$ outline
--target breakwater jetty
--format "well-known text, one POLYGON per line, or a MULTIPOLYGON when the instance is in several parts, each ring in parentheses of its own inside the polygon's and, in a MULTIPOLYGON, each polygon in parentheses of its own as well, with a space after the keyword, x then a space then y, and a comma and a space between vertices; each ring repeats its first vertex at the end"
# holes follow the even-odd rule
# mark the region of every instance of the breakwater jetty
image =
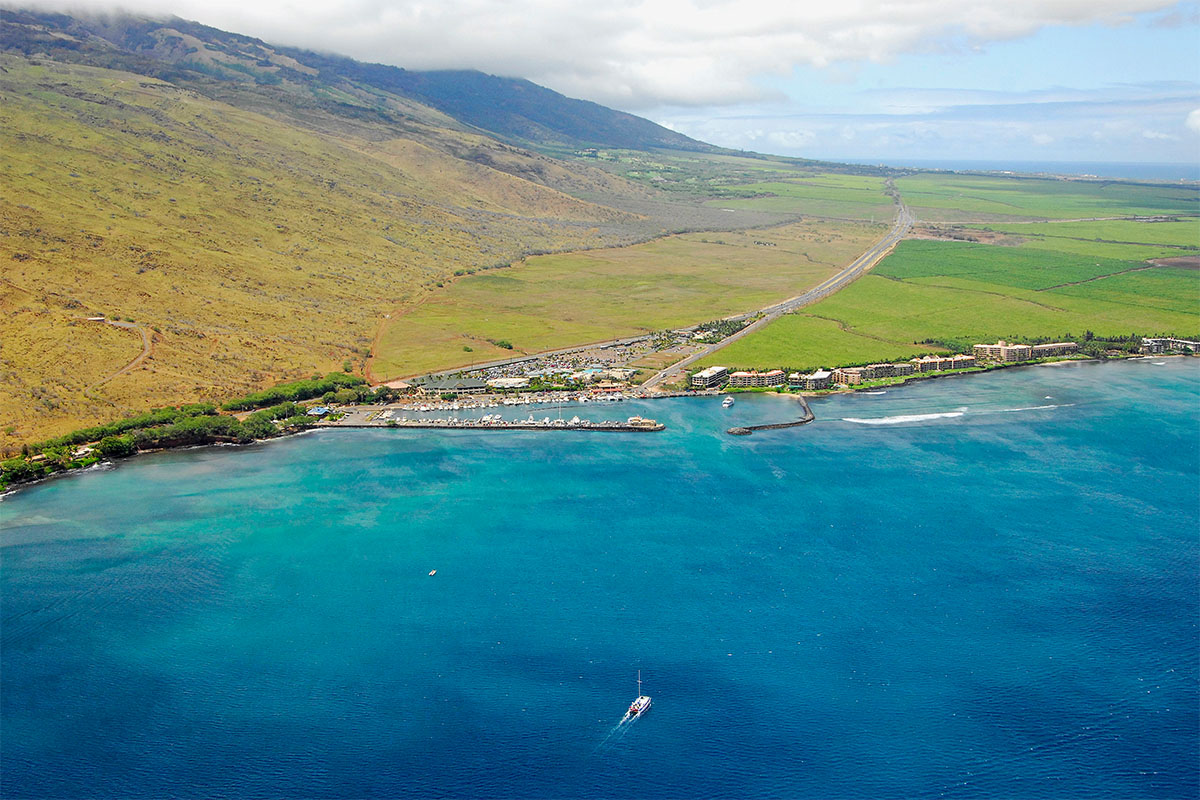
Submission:
POLYGON ((779 429, 795 427, 806 424, 814 420, 815 416, 804 397, 798 395, 796 399, 800 402, 804 412, 800 419, 787 422, 762 424, 758 425, 736 427, 726 430, 729 435, 747 436, 756 431, 779 429))
POLYGON ((452 418, 424 419, 395 418, 394 412, 386 411, 373 413, 348 415, 343 419, 319 423, 314 427, 353 428, 467 430, 518 431, 579 431, 602 432, 658 432, 664 430, 666 426, 653 419, 634 416, 624 421, 616 420, 587 420, 576 417, 569 419, 540 419, 507 420, 497 414, 467 419, 452 418))

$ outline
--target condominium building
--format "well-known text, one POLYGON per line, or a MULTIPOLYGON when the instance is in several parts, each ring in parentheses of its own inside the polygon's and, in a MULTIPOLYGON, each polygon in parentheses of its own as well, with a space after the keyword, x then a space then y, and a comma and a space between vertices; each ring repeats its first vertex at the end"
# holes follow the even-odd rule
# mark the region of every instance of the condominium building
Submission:
POLYGON ((851 385, 860 383, 864 381, 863 367, 847 367, 834 370, 831 377, 832 382, 839 384, 851 385))
POLYGON ((729 383, 730 387, 745 388, 778 386, 786 384, 786 374, 780 368, 766 372, 748 371, 738 371, 729 375, 729 383))
POLYGON ((1188 352, 1195 353, 1200 352, 1200 342, 1176 338, 1167 337, 1165 338, 1143 338, 1141 344, 1141 352, 1151 354, 1170 352, 1188 352))
POLYGON ((809 391, 827 389, 831 386, 832 373, 829 370, 819 369, 808 375, 802 376, 803 380, 802 388, 809 391))
POLYGON ((729 376, 729 369, 723 366, 711 366, 695 374, 691 378, 691 386, 695 388, 710 388, 724 384, 729 376))
POLYGON ((1078 345, 1074 342, 1059 342, 1057 343, 1051 343, 1035 345, 1031 348, 1032 352, 1032 358, 1042 358, 1068 355, 1078 350, 1078 345))
POLYGON ((985 359, 1003 362, 1016 362, 1029 360, 1032 356, 1032 349, 1029 345, 1011 344, 1001 340, 994 344, 975 344, 973 348, 974 354, 980 359, 985 359))

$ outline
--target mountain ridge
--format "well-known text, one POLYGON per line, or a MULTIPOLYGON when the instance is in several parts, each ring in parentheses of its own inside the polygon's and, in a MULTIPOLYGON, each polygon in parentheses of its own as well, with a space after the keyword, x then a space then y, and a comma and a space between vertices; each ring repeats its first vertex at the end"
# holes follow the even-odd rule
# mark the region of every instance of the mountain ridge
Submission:
MULTIPOLYGON (((122 13, 71 15, 23 10, 2 11, 0 48, 36 55, 39 45, 49 57, 75 59, 97 66, 116 67, 175 82, 192 72, 225 81, 251 81, 264 85, 306 85, 334 96, 335 106, 343 115, 385 113, 368 99, 373 88, 415 101, 444 115, 438 122, 455 121, 461 129, 474 129, 524 146, 613 147, 642 150, 669 149, 691 152, 718 152, 722 149, 675 132, 651 121, 589 101, 571 98, 522 78, 502 77, 475 70, 412 70, 384 64, 362 62, 346 56, 275 44, 176 17, 153 18, 122 13), (44 27, 49 36, 30 36, 29 28, 44 27)), ((419 118, 425 115, 409 108, 419 118)))

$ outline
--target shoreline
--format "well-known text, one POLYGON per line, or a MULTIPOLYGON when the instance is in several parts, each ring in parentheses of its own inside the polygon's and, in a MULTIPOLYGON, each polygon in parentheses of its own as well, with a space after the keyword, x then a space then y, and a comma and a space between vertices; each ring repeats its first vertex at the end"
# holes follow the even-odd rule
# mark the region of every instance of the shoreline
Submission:
MULTIPOLYGON (((1095 364, 1131 361, 1154 361, 1172 358, 1200 358, 1196 355, 1178 354, 1142 355, 1121 358, 1089 358, 1003 364, 969 370, 940 372, 908 376, 894 383, 812 392, 792 392, 728 389, 724 391, 705 390, 694 392, 655 392, 626 395, 623 400, 656 400, 719 396, 723 394, 767 394, 782 398, 793 397, 801 400, 807 407, 807 398, 818 398, 903 387, 911 382, 951 377, 965 377, 1016 368, 1050 367, 1073 364, 1095 364)), ((121 462, 138 456, 216 447, 249 447, 340 427, 355 430, 374 428, 385 430, 487 430, 481 427, 468 427, 458 428, 430 425, 382 425, 358 426, 315 423, 303 429, 282 432, 278 435, 241 442, 220 441, 144 450, 116 459, 107 459, 79 468, 57 471, 30 481, 13 484, 0 491, 0 502, 24 490, 58 478, 82 475, 92 470, 104 471, 118 468, 121 462)), ((768 423, 763 428, 791 427, 811 421, 807 419, 803 422, 768 423)), ((561 430, 555 427, 539 428, 533 430, 561 430)))

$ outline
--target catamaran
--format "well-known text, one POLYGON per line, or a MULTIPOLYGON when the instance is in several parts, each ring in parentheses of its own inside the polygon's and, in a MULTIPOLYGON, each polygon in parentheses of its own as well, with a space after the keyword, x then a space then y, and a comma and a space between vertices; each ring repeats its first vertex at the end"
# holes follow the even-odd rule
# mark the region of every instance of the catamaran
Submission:
POLYGON ((651 698, 642 694, 641 689, 642 680, 641 679, 640 668, 638 671, 638 695, 629 708, 626 717, 630 719, 636 718, 650 707, 651 703, 651 698))

